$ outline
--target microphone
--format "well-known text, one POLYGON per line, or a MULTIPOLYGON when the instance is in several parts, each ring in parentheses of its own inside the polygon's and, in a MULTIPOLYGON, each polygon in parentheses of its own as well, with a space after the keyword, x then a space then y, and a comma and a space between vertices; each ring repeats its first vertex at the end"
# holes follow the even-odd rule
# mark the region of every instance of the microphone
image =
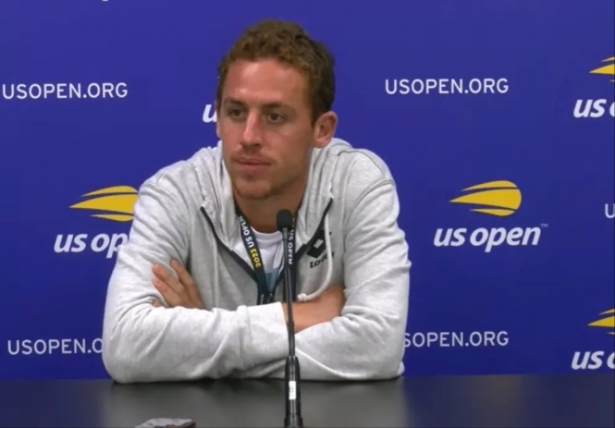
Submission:
POLYGON ((301 414, 300 385, 300 372, 299 361, 295 354, 295 330, 292 305, 293 299, 291 270, 294 266, 294 258, 295 252, 294 243, 294 239, 290 239, 290 230, 294 233, 292 213, 288 210, 280 210, 277 215, 277 229, 282 233, 284 250, 284 278, 283 278, 287 311, 287 321, 289 348, 289 353, 286 362, 285 377, 286 405, 285 428, 299 428, 303 427, 303 422, 301 414))

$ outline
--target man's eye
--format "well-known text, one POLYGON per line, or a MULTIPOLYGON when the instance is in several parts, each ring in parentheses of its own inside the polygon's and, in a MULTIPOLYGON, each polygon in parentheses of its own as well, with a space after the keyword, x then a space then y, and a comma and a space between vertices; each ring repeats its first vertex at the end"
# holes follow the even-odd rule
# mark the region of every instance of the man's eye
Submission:
POLYGON ((281 115, 277 113, 273 113, 269 114, 269 119, 271 122, 278 123, 282 122, 284 119, 285 118, 281 115))

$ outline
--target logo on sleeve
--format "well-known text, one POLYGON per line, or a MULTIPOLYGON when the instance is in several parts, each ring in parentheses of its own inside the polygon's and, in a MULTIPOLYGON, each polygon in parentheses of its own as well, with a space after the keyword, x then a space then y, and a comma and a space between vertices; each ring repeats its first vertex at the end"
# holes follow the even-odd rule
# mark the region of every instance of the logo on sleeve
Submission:
MULTIPOLYGON (((315 260, 310 261, 310 269, 318 266, 327 259, 326 249, 327 250, 324 232, 324 230, 320 229, 315 238, 314 242, 306 254, 315 260)), ((334 255, 332 252, 332 256, 334 255)))

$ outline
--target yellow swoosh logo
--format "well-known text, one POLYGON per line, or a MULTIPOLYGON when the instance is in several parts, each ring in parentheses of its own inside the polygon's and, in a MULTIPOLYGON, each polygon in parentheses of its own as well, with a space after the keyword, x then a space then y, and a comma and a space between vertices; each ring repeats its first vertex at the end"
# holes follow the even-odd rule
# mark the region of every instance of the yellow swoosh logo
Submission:
MULTIPOLYGON (((589 326, 594 327, 598 327, 615 329, 615 309, 611 309, 600 314, 601 315, 612 315, 610 316, 601 318, 589 324, 589 326)), ((611 335, 615 335, 615 330, 608 333, 611 335)))
POLYGON ((504 180, 499 180, 473 185, 462 190, 466 192, 473 191, 475 192, 455 198, 449 202, 454 203, 466 204, 478 206, 476 208, 472 208, 471 211, 486 214, 503 217, 512 215, 520 206, 522 197, 520 189, 512 182, 504 180))
MULTIPOLYGON (((612 62, 612 64, 605 65, 597 68, 590 71, 591 74, 595 74, 608 75, 615 76, 615 56, 614 56, 601 61, 604 62, 612 62)), ((615 78, 614 80, 610 80, 615 83, 615 78)))
POLYGON ((127 222, 133 220, 133 211, 134 205, 137 199, 137 190, 129 186, 112 186, 87 193, 82 196, 91 198, 90 199, 71 205, 70 208, 75 209, 81 209, 98 211, 100 212, 91 216, 119 222, 127 222))

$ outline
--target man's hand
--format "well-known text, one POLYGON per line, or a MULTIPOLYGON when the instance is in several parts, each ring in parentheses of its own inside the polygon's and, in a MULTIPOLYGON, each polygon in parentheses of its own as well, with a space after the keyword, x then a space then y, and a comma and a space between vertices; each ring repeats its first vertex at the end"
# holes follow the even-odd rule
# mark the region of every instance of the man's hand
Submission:
MULTIPOLYGON (((298 332, 318 324, 328 322, 341 315, 342 309, 345 303, 344 287, 336 285, 327 289, 317 298, 308 302, 304 302, 294 303, 292 307, 293 311, 293 316, 295 324, 295 331, 298 332)), ((285 319, 288 320, 287 305, 283 304, 285 319)))
MULTIPOLYGON (((180 307, 203 309, 203 305, 195 284, 192 278, 185 268, 176 260, 172 260, 170 264, 177 274, 179 280, 176 279, 170 272, 160 265, 155 264, 152 269, 154 276, 152 280, 153 284, 162 295, 171 307, 182 306, 180 307)), ((151 304, 157 308, 163 305, 156 300, 151 304)))

